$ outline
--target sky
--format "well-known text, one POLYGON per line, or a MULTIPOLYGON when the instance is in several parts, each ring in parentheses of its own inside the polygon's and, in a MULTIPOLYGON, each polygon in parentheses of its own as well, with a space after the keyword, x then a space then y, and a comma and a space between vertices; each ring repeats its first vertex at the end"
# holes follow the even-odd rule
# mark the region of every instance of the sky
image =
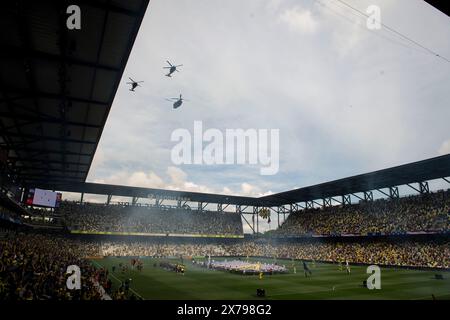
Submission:
MULTIPOLYGON (((97 150, 87 181, 93 182, 194 191, 257 196, 288 190, 450 153, 450 63, 430 53, 384 28, 370 31, 365 24, 367 19, 337 0, 151 0, 130 56, 97 150), (171 132, 182 127, 192 132, 195 120, 202 121, 204 128, 215 128, 223 132, 227 129, 279 129, 279 172, 273 175, 260 175, 260 165, 217 165, 173 164, 170 151, 177 144, 171 140, 171 132), (166 60, 183 65, 171 78, 165 76, 166 60), (187 99, 180 108, 174 109, 166 99, 180 95, 187 99), (129 92, 128 77, 145 82, 133 92, 129 92)), ((379 5, 381 22, 450 60, 450 18, 421 0, 344 0, 364 13, 369 5, 379 5)))

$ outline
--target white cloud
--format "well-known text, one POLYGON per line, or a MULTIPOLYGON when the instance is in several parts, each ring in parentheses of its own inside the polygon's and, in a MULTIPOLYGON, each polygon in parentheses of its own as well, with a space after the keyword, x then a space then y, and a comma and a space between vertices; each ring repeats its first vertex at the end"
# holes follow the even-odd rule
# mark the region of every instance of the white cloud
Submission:
MULTIPOLYGON (((448 139, 448 119, 450 115, 448 90, 450 78, 444 64, 439 59, 392 43, 379 36, 380 32, 370 32, 312 2, 304 2, 301 7, 295 7, 296 1, 208 1, 168 0, 153 2, 142 24, 98 148, 89 180, 151 187, 214 192, 226 194, 264 194, 266 190, 281 191, 435 156, 441 142, 448 139), (184 166, 170 169, 171 132, 177 128, 192 128, 194 120, 202 120, 207 128, 280 128, 280 173, 270 177, 259 176, 259 167, 239 166, 196 167, 184 166), (165 59, 184 65, 172 79, 164 77, 165 59), (180 94, 191 100, 175 111, 164 98, 180 94), (135 94, 130 94, 126 84, 128 75, 146 82, 135 94), (143 65, 157 72, 145 72, 143 65), (298 37, 313 32, 315 36, 298 37), (166 19, 169 11, 173 19, 166 19), (290 28, 299 32, 285 32, 290 28)), ((376 1, 383 9, 383 21, 445 55, 450 55, 450 28, 444 16, 416 2, 376 1), (419 18, 424 24, 414 24, 419 18)), ((333 9, 355 21, 359 19, 348 10, 334 5, 333 9)), ((360 0, 357 7, 362 9, 373 2, 360 0)))
POLYGON ((234 191, 228 187, 223 187, 222 189, 210 187, 205 185, 199 184, 192 181, 188 180, 188 174, 178 167, 170 166, 166 169, 167 179, 165 180, 152 171, 148 173, 141 171, 130 172, 126 171, 121 171, 106 178, 93 180, 95 183, 99 183, 121 185, 141 187, 166 189, 171 190, 224 194, 231 195, 254 196, 261 196, 270 194, 271 192, 262 193, 259 187, 257 187, 248 183, 243 183, 240 185, 240 189, 234 191))
POLYGON ((450 154, 450 139, 448 140, 443 142, 441 146, 438 151, 438 154, 441 155, 450 154))
POLYGON ((313 16, 311 11, 302 8, 298 6, 285 10, 280 16, 280 20, 288 24, 291 29, 302 33, 307 34, 313 33, 317 30, 318 26, 318 22, 313 16))
POLYGON ((184 183, 186 179, 187 175, 183 170, 177 167, 171 166, 167 168, 167 173, 171 179, 171 182, 176 185, 179 185, 184 183))
POLYGON ((165 186, 164 181, 158 175, 153 172, 146 173, 142 171, 130 172, 125 171, 121 171, 103 179, 97 179, 93 182, 100 183, 131 186, 154 188, 161 188, 165 186))
POLYGON ((242 183, 241 186, 241 191, 243 194, 244 195, 250 195, 255 194, 255 193, 257 189, 256 187, 251 185, 252 184, 246 183, 242 183))

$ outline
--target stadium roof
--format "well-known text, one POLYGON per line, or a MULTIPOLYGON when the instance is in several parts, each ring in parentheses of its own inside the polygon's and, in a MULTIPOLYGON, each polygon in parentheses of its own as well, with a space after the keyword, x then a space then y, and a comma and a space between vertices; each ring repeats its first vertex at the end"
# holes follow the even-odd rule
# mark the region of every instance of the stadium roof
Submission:
POLYGON ((346 195, 407 184, 426 181, 450 176, 450 154, 438 157, 363 174, 333 181, 258 198, 226 195, 147 188, 91 183, 47 183, 35 185, 38 187, 61 191, 96 194, 146 198, 151 197, 165 199, 179 199, 190 201, 209 203, 219 203, 236 205, 259 206, 265 206, 272 207, 321 199, 335 196, 346 195))
POLYGON ((407 164, 341 179, 297 189, 259 198, 259 199, 280 205, 288 204, 327 198, 335 196, 345 195, 362 192, 419 182, 431 180, 450 176, 450 154, 407 164))
POLYGON ((0 5, 0 26, 2 30, 0 39, 0 142, 2 159, 7 158, 12 171, 23 184, 66 182, 84 182, 86 178, 116 92, 149 0, 115 1, 98 0, 86 1, 76 1, 81 10, 81 30, 69 30, 66 25, 68 1, 2 1, 0 5))
POLYGON ((93 183, 60 183, 56 184, 39 184, 35 187, 52 190, 68 192, 121 196, 125 197, 154 198, 172 200, 177 200, 208 203, 217 203, 248 206, 272 206, 272 204, 254 197, 237 196, 205 193, 181 191, 149 188, 127 186, 93 183))
POLYGON ((450 9, 447 1, 437 0, 424 0, 428 3, 434 7, 448 16, 450 16, 450 9))

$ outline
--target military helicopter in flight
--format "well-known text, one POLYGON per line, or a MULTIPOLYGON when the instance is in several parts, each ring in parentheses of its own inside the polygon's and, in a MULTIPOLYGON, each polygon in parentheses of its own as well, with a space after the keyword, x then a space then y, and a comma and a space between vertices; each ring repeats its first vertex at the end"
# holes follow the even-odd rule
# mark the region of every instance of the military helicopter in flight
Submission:
POLYGON ((183 99, 181 93, 179 97, 180 98, 167 98, 166 100, 171 102, 176 101, 173 104, 173 108, 176 109, 180 107, 182 105, 183 101, 188 101, 190 100, 183 99))
POLYGON ((140 86, 139 83, 145 82, 143 81, 135 81, 131 78, 128 78, 132 81, 131 82, 127 82, 127 84, 131 84, 131 88, 129 90, 134 92, 136 87, 140 86))
POLYGON ((162 68, 167 69, 169 69, 169 73, 165 75, 168 77, 171 77, 172 73, 176 72, 174 71, 180 72, 177 68, 184 65, 180 64, 182 65, 172 65, 169 61, 165 61, 170 65, 162 68))

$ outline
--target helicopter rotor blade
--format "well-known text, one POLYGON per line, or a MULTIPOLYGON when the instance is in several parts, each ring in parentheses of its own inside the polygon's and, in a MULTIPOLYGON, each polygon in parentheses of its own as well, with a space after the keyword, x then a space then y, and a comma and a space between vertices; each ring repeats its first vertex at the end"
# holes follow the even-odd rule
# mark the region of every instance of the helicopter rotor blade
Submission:
POLYGON ((172 68, 173 65, 167 60, 166 61, 172 68))
POLYGON ((176 67, 180 67, 184 65, 182 64, 178 65, 174 66, 176 67))
POLYGON ((129 79, 133 82, 135 82, 133 79, 129 77, 129 79))

